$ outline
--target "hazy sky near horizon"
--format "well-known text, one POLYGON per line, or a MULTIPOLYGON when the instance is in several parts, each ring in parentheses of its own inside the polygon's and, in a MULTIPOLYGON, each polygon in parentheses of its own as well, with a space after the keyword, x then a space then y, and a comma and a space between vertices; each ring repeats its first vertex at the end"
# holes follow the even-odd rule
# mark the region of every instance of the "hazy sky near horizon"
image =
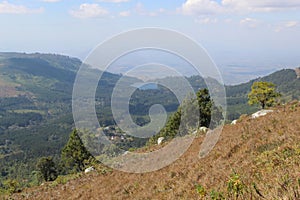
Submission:
POLYGON ((272 70, 285 67, 295 67, 300 65, 300 0, 168 0, 157 1, 149 0, 30 0, 0 0, 0 51, 59 53, 83 58, 95 47, 106 39, 121 32, 136 28, 149 27, 158 27, 172 29, 184 33, 198 42, 206 49, 216 63, 224 70, 238 69, 246 72, 256 69, 257 71, 272 70))

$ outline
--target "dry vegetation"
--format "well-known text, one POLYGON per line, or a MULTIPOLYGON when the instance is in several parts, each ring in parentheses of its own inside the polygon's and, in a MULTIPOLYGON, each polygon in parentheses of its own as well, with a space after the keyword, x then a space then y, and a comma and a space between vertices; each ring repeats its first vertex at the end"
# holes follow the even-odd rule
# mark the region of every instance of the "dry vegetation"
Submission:
POLYGON ((6 82, 2 80, 1 81, 1 76, 0 78, 0 97, 14 97, 21 93, 17 91, 14 85, 6 82))
POLYGON ((298 79, 299 77, 300 79, 300 67, 296 68, 295 71, 298 79))
POLYGON ((222 196, 227 199, 300 199, 300 104, 298 101, 284 106, 277 107, 274 112, 257 119, 252 119, 248 116, 243 116, 236 125, 225 125, 219 141, 211 153, 203 159, 198 159, 199 148, 204 136, 196 138, 188 151, 174 163, 167 167, 155 172, 143 174, 131 174, 102 168, 96 172, 87 175, 81 174, 64 184, 63 177, 58 181, 34 188, 30 188, 10 197, 14 199, 223 199, 222 196))

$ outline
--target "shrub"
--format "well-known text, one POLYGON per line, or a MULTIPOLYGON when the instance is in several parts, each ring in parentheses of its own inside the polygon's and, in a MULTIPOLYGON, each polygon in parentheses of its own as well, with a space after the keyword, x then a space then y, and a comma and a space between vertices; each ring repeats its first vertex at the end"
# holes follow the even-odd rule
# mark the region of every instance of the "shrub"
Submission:
POLYGON ((230 178, 227 185, 227 190, 230 195, 235 197, 236 199, 241 195, 242 195, 245 189, 245 185, 244 184, 241 180, 240 175, 235 172, 230 175, 230 178))
POLYGON ((212 190, 210 193, 210 198, 213 200, 224 200, 225 198, 222 192, 217 192, 219 191, 212 190))
POLYGON ((196 186, 196 190, 198 194, 202 197, 204 197, 206 195, 206 191, 204 187, 202 185, 198 184, 196 186))

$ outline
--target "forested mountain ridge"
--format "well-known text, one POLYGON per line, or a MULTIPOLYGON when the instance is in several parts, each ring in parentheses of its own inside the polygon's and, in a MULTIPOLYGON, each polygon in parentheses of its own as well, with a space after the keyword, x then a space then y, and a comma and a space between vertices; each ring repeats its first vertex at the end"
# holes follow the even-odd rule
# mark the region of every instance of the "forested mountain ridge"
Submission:
POLYGON ((38 54, 0 53, 0 106, 0 156, 1 180, 8 177, 19 180, 26 179, 30 179, 38 157, 49 155, 55 156, 60 154, 60 149, 65 143, 72 128, 71 101, 72 83, 75 77, 77 70, 81 64, 80 60, 65 56, 45 54, 38 54))

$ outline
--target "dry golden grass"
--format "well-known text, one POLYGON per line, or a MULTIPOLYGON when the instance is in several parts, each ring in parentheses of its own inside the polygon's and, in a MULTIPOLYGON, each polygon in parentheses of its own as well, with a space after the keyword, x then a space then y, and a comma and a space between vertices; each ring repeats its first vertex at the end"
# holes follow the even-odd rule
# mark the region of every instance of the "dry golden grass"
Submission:
POLYGON ((0 97, 15 97, 19 95, 20 94, 24 94, 21 92, 16 90, 16 87, 20 85, 18 85, 13 83, 6 82, 5 80, 1 80, 2 77, 0 75, 0 97))
POLYGON ((287 105, 278 107, 272 113, 260 118, 243 117, 236 125, 226 125, 217 144, 207 157, 199 160, 198 155, 203 136, 196 138, 188 151, 173 164, 158 171, 142 174, 132 174, 116 171, 105 173, 95 172, 70 181, 68 183, 51 186, 51 183, 38 187, 26 189, 21 193, 12 195, 12 199, 112 199, 213 199, 211 191, 221 192, 226 199, 262 199, 261 195, 266 199, 298 199, 300 191, 299 187, 300 175, 300 105, 298 101, 287 105), (234 190, 228 191, 228 182, 233 171, 240 176, 237 180, 232 180, 233 185, 240 185, 241 189, 236 196, 234 190))

